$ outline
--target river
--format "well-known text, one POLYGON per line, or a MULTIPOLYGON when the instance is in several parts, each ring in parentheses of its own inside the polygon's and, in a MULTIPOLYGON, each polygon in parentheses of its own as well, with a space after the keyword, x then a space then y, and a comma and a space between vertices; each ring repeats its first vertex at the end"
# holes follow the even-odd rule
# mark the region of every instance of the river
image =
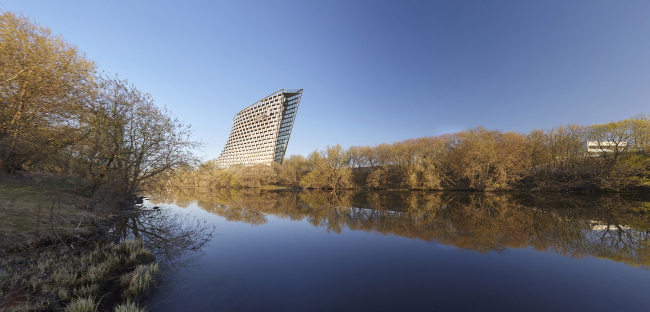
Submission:
POLYGON ((151 197, 142 208, 148 212, 127 219, 114 230, 126 238, 140 237, 155 253, 165 273, 157 288, 147 300, 151 311, 522 311, 650 311, 650 197, 638 195, 591 195, 398 192, 331 192, 185 189, 151 197))

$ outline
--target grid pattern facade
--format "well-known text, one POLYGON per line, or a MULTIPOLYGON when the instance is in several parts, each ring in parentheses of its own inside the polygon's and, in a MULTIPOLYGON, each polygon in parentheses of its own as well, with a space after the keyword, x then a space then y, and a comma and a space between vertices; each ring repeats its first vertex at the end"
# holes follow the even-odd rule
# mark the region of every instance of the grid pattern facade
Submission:
POLYGON ((274 161, 282 164, 302 94, 303 89, 282 89, 266 97, 236 114, 233 120, 233 125, 227 142, 218 160, 219 167, 226 168, 230 166, 239 164, 243 165, 268 164, 274 161))

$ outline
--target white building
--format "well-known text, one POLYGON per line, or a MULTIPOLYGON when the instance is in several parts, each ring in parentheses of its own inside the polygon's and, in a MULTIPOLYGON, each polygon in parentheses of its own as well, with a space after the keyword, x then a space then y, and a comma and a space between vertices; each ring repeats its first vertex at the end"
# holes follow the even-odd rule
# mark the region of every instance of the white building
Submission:
POLYGON ((618 147, 618 151, 621 151, 627 148, 627 142, 623 142, 601 141, 587 141, 587 151, 588 155, 596 155, 606 153, 614 152, 618 147))
POLYGON ((228 140, 218 160, 219 167, 224 168, 238 164, 244 165, 269 164, 274 161, 282 164, 302 94, 303 89, 282 89, 249 106, 235 115, 228 140))

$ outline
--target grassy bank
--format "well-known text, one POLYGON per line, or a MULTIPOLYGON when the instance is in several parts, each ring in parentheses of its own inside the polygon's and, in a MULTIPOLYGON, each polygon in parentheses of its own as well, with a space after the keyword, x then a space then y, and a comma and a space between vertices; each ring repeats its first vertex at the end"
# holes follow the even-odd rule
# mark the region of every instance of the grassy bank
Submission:
POLYGON ((112 223, 117 220, 110 206, 105 204, 108 200, 84 197, 77 191, 83 187, 83 181, 63 175, 47 174, 22 174, 0 178, 0 311, 48 311, 55 310, 76 311, 141 311, 134 301, 152 285, 158 268, 153 255, 145 249, 141 241, 126 241, 115 245, 113 237, 106 234, 112 223))
POLYGON ((90 234, 98 223, 107 218, 107 214, 97 209, 90 211, 92 200, 79 195, 75 190, 81 186, 80 181, 67 176, 51 174, 23 174, 14 176, 5 176, 0 179, 0 252, 18 250, 50 242, 70 240, 76 236, 85 236, 90 234))

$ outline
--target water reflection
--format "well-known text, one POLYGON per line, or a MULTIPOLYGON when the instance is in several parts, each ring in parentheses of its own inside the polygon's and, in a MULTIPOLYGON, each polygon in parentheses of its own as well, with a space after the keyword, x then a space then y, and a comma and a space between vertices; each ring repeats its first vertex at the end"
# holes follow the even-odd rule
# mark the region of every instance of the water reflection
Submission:
POLYGON ((202 209, 231 221, 260 225, 266 223, 269 215, 292 220, 305 220, 317 227, 324 227, 328 232, 339 233, 345 228, 353 230, 405 237, 478 251, 483 253, 493 251, 502 252, 510 248, 533 248, 539 251, 548 251, 572 257, 590 256, 609 259, 636 266, 650 267, 650 200, 644 197, 615 195, 551 195, 463 193, 391 192, 345 192, 341 193, 246 190, 211 190, 198 188, 174 190, 169 197, 177 206, 186 207, 194 202, 202 209))
POLYGON ((212 239, 215 226, 203 220, 186 214, 164 209, 160 210, 153 210, 149 208, 138 214, 134 214, 124 217, 112 231, 123 240, 132 239, 139 239, 143 241, 148 250, 152 251, 168 278, 179 274, 178 270, 186 268, 203 255, 203 249, 212 239))

